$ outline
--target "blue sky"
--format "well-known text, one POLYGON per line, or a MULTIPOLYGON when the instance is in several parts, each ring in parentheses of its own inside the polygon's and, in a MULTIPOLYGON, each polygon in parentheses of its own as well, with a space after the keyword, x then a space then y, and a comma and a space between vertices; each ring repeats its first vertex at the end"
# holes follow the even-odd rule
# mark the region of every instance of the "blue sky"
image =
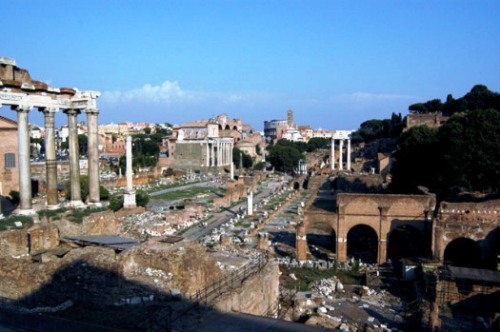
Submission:
MULTIPOLYGON (((294 109, 296 123, 329 129, 356 129, 364 120, 390 117, 392 112, 407 114, 408 104, 436 98, 445 99, 448 92, 459 98, 477 84, 484 84, 494 91, 500 92, 500 0, 442 0, 437 1, 411 0, 386 1, 286 0, 215 0, 141 1, 114 0, 78 1, 1 0, 2 28, 0 35, 0 56, 15 58, 19 66, 30 71, 32 78, 44 81, 55 87, 76 87, 82 90, 96 90, 103 93, 97 102, 101 112, 100 123, 134 121, 182 123, 196 119, 204 119, 225 112, 231 117, 240 118, 261 131, 264 120, 285 119, 287 109, 294 109)), ((30 115, 31 122, 40 122, 41 116, 34 110, 30 115)), ((66 121, 62 115, 57 115, 58 126, 66 121)), ((1 115, 15 115, 4 107, 1 115)))

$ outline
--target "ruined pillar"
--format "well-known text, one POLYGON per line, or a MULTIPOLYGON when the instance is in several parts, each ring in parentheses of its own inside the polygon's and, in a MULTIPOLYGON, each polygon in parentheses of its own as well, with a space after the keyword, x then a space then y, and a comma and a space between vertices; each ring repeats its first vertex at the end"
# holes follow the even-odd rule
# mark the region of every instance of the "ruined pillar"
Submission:
POLYGON ((230 167, 230 179, 233 180, 234 178, 234 164, 235 163, 231 162, 230 167))
POLYGON ((44 115, 45 137, 45 142, 46 176, 47 187, 46 191, 47 195, 47 208, 54 209, 58 207, 57 177, 57 170, 55 138, 55 113, 58 109, 50 108, 41 108, 40 110, 44 115))
POLYGON ((30 145, 28 123, 28 116, 31 106, 23 105, 22 106, 12 107, 17 113, 18 129, 18 150, 19 172, 20 201, 19 214, 24 215, 30 215, 36 213, 32 208, 32 192, 31 181, 30 158, 30 145))
POLYGON ((206 146, 206 159, 205 163, 206 167, 209 167, 210 166, 209 162, 210 164, 210 155, 209 142, 207 139, 206 146))
POLYGON ((247 213, 249 216, 253 215, 253 190, 250 188, 249 187, 247 198, 247 213))
POLYGON ((211 167, 214 167, 215 165, 215 146, 214 141, 212 141, 211 148, 211 164, 210 162, 211 167))
POLYGON ((351 171, 351 141, 349 138, 347 141, 347 170, 350 171, 351 171))
POLYGON ((339 145, 339 170, 343 170, 343 147, 344 141, 345 140, 341 139, 339 145))
POLYGON ((136 201, 135 192, 133 188, 133 181, 132 158, 132 140, 131 136, 127 136, 126 139, 126 182, 127 184, 126 191, 124 194, 124 208, 127 209, 136 208, 136 201))
POLYGON ((74 207, 83 207, 84 205, 81 198, 80 170, 79 161, 79 149, 78 140, 77 121, 77 117, 80 111, 76 109, 69 109, 65 111, 68 117, 68 129, 69 133, 68 137, 69 143, 69 150, 70 172, 71 196, 71 200, 70 205, 74 207))
POLYGON ((296 233, 296 257, 297 261, 301 262, 306 260, 307 258, 307 242, 306 235, 305 224, 302 220, 297 226, 296 233))
POLYGON ((331 170, 334 170, 335 168, 335 158, 336 160, 335 151, 335 140, 332 136, 331 147, 331 170))
POLYGON ((91 108, 86 110, 87 117, 88 137, 88 154, 87 152, 88 160, 88 165, 89 203, 93 205, 100 205, 99 163, 98 138, 98 120, 97 122, 99 111, 96 109, 91 108))

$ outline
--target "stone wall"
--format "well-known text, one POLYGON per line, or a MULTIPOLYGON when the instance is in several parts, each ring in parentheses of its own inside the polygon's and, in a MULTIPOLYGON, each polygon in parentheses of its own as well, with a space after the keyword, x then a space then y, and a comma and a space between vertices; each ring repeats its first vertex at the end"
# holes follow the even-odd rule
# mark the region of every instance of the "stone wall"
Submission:
POLYGON ((30 248, 30 254, 34 254, 56 248, 59 246, 59 231, 56 225, 50 224, 42 225, 38 224, 28 229, 29 242, 30 248))
POLYGON ((242 284, 234 289, 228 294, 224 294, 215 301, 214 307, 224 312, 237 312, 258 315, 265 315, 269 309, 275 306, 279 299, 279 265, 275 262, 270 262, 259 272, 250 276, 244 280, 242 284))
POLYGON ((16 257, 26 255, 29 253, 28 238, 26 230, 10 230, 8 231, 0 232, 0 256, 4 257, 9 256, 16 257))
POLYGON ((5 231, 0 233, 0 257, 15 257, 26 256, 30 254, 37 254, 37 253, 55 248, 59 245, 59 232, 57 226, 49 224, 39 224, 27 229, 5 231))

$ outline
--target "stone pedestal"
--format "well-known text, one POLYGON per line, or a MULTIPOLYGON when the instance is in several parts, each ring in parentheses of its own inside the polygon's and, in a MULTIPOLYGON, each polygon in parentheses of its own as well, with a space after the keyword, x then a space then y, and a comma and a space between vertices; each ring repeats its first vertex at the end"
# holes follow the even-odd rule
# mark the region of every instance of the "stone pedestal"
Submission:
POLYGON ((124 203, 123 208, 128 209, 136 208, 137 206, 136 202, 135 191, 129 191, 131 192, 124 193, 124 203))

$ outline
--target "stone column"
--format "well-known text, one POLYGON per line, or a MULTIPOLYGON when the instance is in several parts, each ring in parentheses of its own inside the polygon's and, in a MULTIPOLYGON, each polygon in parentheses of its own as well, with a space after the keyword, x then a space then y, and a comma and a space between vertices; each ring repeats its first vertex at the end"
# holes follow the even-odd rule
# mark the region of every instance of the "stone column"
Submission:
POLYGON ((77 121, 77 117, 81 110, 75 109, 70 109, 65 111, 68 117, 68 129, 69 133, 68 137, 69 143, 69 150, 70 172, 71 194, 71 200, 70 205, 77 208, 79 207, 83 207, 84 205, 81 198, 80 169, 79 162, 79 149, 78 140, 77 121))
POLYGON ((347 170, 350 171, 351 171, 351 141, 349 138, 347 141, 347 170))
POLYGON ((248 192, 247 201, 247 213, 249 216, 253 215, 253 192, 251 188, 250 188, 248 192))
POLYGON ((231 162, 230 167, 230 179, 233 180, 234 178, 234 164, 235 163, 231 162))
POLYGON ((126 191, 124 194, 124 208, 127 209, 136 208, 136 201, 135 192, 133 188, 133 181, 132 158, 132 140, 131 136, 126 136, 126 176, 127 184, 126 191))
POLYGON ((296 232, 296 257, 297 261, 301 262, 306 260, 307 258, 307 241, 306 234, 305 223, 306 222, 302 221, 297 225, 296 232))
POLYGON ((335 168, 335 158, 336 160, 335 151, 335 140, 336 139, 332 138, 331 147, 331 169, 334 170, 335 168))
POLYGON ((12 107, 17 113, 18 129, 18 153, 19 175, 20 199, 19 214, 24 215, 31 215, 36 212, 32 209, 32 190, 31 181, 30 158, 30 145, 28 123, 28 116, 31 106, 24 105, 22 106, 12 107))
POLYGON ((224 145, 224 165, 229 165, 229 146, 228 142, 225 142, 224 145))
POLYGON ((54 209, 58 207, 57 177, 57 170, 55 138, 55 113, 58 109, 50 108, 41 108, 40 110, 44 115, 45 137, 45 148, 46 170, 47 194, 47 208, 54 209))
POLYGON ((343 143, 344 143, 343 139, 340 140, 339 151, 339 155, 340 153, 339 160, 339 170, 343 170, 343 143))
POLYGON ((210 166, 209 161, 210 163, 210 155, 209 142, 207 139, 206 146, 206 160, 205 164, 207 168, 208 167, 210 166))
POLYGON ((88 138, 88 154, 87 152, 88 160, 88 165, 89 203, 93 205, 100 205, 100 193, 99 172, 98 129, 98 117, 99 111, 96 109, 90 108, 86 110, 87 116, 88 138))
POLYGON ((212 141, 211 152, 211 166, 214 167, 215 165, 215 146, 214 141, 212 141))

